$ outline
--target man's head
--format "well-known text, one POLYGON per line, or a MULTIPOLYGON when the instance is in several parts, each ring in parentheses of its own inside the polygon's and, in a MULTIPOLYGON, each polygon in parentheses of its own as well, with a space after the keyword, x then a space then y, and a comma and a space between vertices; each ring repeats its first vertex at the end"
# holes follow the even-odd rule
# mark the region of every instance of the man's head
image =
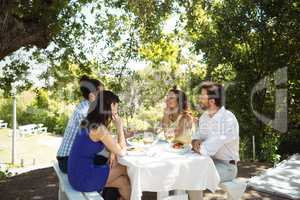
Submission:
POLYGON ((82 95, 85 99, 90 101, 91 102, 95 101, 96 97, 98 91, 102 91, 104 88, 104 86, 99 80, 90 78, 88 76, 84 75, 85 76, 82 76, 79 82, 80 86, 80 90, 82 94, 82 95))
POLYGON ((201 92, 199 96, 199 101, 200 105, 203 110, 206 110, 214 108, 219 108, 223 106, 223 100, 224 90, 222 85, 213 82, 207 81, 209 82, 203 82, 201 85, 201 92))

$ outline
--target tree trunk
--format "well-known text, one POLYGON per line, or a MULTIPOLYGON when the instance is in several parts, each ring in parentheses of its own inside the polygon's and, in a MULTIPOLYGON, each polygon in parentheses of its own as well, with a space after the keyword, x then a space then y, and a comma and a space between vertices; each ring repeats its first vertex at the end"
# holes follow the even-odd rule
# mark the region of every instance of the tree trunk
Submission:
POLYGON ((0 60, 6 56, 17 50, 22 47, 31 46, 36 46, 39 48, 46 48, 54 34, 54 30, 56 30, 57 22, 57 16, 59 12, 59 7, 54 11, 50 10, 52 6, 59 6, 56 1, 41 1, 42 3, 35 7, 28 2, 21 3, 15 0, 0 0, 0 60))
MULTIPOLYGON (((266 91, 266 89, 264 89, 256 94, 253 99, 253 103, 256 107, 255 109, 258 113, 263 114, 265 101, 266 91)), ((264 129, 265 125, 264 124, 260 119, 256 118, 256 128, 255 135, 257 147, 258 147, 257 149, 258 151, 260 146, 261 146, 263 135, 264 137, 264 129)))

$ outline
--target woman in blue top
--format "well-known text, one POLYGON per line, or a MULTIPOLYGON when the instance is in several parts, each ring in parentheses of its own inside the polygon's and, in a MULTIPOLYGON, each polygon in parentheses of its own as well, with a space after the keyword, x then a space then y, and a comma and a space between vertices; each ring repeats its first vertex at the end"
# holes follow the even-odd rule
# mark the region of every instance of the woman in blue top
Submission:
POLYGON ((115 94, 109 91, 101 91, 97 96, 97 100, 91 103, 87 117, 82 123, 80 132, 77 136, 73 144, 68 161, 68 175, 69 181, 73 188, 79 191, 84 192, 98 191, 106 187, 113 187, 118 188, 122 200, 130 200, 130 183, 127 174, 126 167, 116 163, 112 164, 104 163, 101 165, 94 165, 94 158, 98 152, 99 152, 104 148, 108 149, 111 153, 121 156, 126 155, 126 146, 123 128, 123 124, 121 119, 117 114, 119 99, 115 94), (107 128, 112 120, 117 129, 118 141, 115 142, 107 128))

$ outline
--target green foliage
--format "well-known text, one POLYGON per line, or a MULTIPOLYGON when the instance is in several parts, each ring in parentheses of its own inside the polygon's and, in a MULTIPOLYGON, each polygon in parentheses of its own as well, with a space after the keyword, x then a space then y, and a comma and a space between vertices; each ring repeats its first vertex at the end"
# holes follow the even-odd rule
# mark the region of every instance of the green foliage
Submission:
POLYGON ((167 19, 170 13, 171 14, 174 9, 173 5, 174 1, 170 0, 163 1, 149 0, 141 0, 119 1, 114 1, 106 0, 105 3, 107 5, 114 8, 122 8, 125 12, 130 13, 134 16, 135 25, 141 39, 141 40, 146 42, 150 40, 159 40, 162 33, 162 29, 161 22, 167 19))
POLYGON ((239 152, 240 156, 240 160, 244 161, 248 160, 252 160, 253 156, 252 148, 252 144, 251 139, 250 139, 247 137, 240 137, 240 150, 239 152))
POLYGON ((11 171, 10 173, 8 169, 4 169, 0 168, 0 180, 5 179, 13 175, 12 174, 11 171))
POLYGON ((266 161, 270 161, 274 163, 275 163, 279 162, 281 157, 278 153, 278 148, 280 141, 280 135, 277 133, 266 133, 264 136, 263 140, 262 140, 259 153, 258 153, 260 160, 266 161))
POLYGON ((71 111, 67 109, 65 109, 66 105, 66 102, 62 103, 58 103, 52 101, 49 106, 49 108, 42 107, 38 107, 40 106, 34 103, 29 106, 28 106, 24 112, 18 114, 18 123, 21 124, 30 124, 32 123, 37 124, 41 123, 45 125, 44 126, 48 127, 48 131, 55 134, 60 134, 62 135, 66 126, 68 121, 69 115, 71 111))
MULTIPOLYGON (((72 110, 72 106, 67 106, 65 102, 58 102, 51 100, 51 102, 48 98, 47 92, 40 90, 37 96, 25 103, 25 99, 28 98, 26 94, 21 95, 17 99, 17 121, 18 125, 33 124, 31 123, 37 124, 41 123, 48 127, 48 131, 54 133, 59 134, 63 134, 65 128, 68 121, 69 115, 72 110)), ((12 128, 12 102, 13 102, 11 98, 6 99, 1 97, 0 106, 0 119, 1 119, 7 122, 9 127, 12 128)))
POLYGON ((285 134, 282 134, 280 139, 280 143, 278 147, 278 154, 284 159, 288 157, 290 155, 292 155, 300 152, 300 134, 299 129, 291 129, 293 130, 289 130, 289 132, 285 134))
POLYGON ((146 108, 142 106, 138 108, 138 109, 135 114, 131 117, 127 119, 127 128, 130 129, 138 131, 146 131, 146 130, 150 131, 154 131, 154 130, 159 124, 161 120, 163 112, 162 112, 164 105, 164 104, 160 102, 153 106, 146 108))
MULTIPOLYGON (((78 78, 84 74, 98 78, 104 83, 106 88, 114 91, 121 96, 121 113, 129 125, 141 130, 151 129, 158 121, 163 108, 161 102, 169 89, 175 85, 186 92, 191 103, 192 110, 195 115, 199 114, 197 108, 200 82, 208 79, 223 83, 226 87, 226 107, 235 113, 240 125, 241 147, 241 157, 248 160, 252 155, 252 148, 251 136, 255 135, 259 159, 277 162, 279 158, 278 154, 285 156, 291 153, 300 152, 295 147, 300 145, 297 131, 300 127, 300 114, 295 111, 300 110, 300 83, 299 79, 300 69, 299 39, 300 25, 300 2, 275 0, 269 1, 234 0, 230 1, 208 0, 194 0, 190 1, 174 0, 161 1, 149 0, 105 1, 63 1, 60 7, 48 8, 54 12, 48 14, 54 18, 42 16, 43 3, 39 2, 20 9, 16 9, 16 14, 21 16, 36 14, 42 21, 53 20, 60 13, 58 20, 53 23, 54 30, 60 30, 53 39, 53 44, 50 49, 34 51, 32 58, 48 65, 47 71, 42 78, 53 78, 54 84, 48 86, 49 95, 43 90, 37 90, 37 99, 29 106, 18 107, 19 119, 22 123, 44 122, 52 131, 62 133, 71 109, 62 110, 68 104, 77 104, 80 98, 78 87, 78 78), (273 108, 276 102, 275 93, 278 88, 288 88, 288 132, 282 134, 275 131, 255 117, 253 109, 271 118, 278 112, 273 108), (288 68, 288 84, 275 87, 273 73, 284 67, 288 68), (266 76, 272 82, 269 87, 254 94, 252 101, 250 96, 253 86, 266 76), (134 72, 128 68, 131 60, 147 62, 147 68, 134 72), (168 33, 164 32, 163 28, 166 21, 174 16, 178 18, 174 30, 168 33), (92 2, 86 9, 95 17, 95 22, 88 22, 87 17, 82 11, 82 5, 92 2)), ((27 80, 22 75, 28 68, 28 64, 19 62, 20 58, 1 68, 1 86, 6 92, 10 90, 10 84, 17 80, 27 80)), ((3 102, 1 108, 0 117, 10 122, 11 102, 3 102)))
MULTIPOLYGON (((8 127, 12 127, 13 121, 12 122, 13 105, 13 99, 11 98, 1 98, 0 101, 0 119, 1 119, 8 123, 8 127)), ((17 113, 23 113, 26 109, 27 104, 17 104, 17 110, 16 108, 17 113)), ((18 103, 18 100, 17 101, 18 103)), ((18 121, 18 118, 17 119, 18 121)))
POLYGON ((6 97, 11 96, 12 85, 11 84, 18 81, 23 80, 23 81, 19 87, 18 86, 17 90, 20 91, 27 89, 31 86, 31 84, 28 80, 23 77, 25 77, 27 73, 26 73, 29 68, 29 67, 28 63, 19 63, 19 62, 15 60, 9 63, 8 63, 2 67, 0 67, 0 89, 4 90, 4 93, 6 97))
POLYGON ((10 169, 13 168, 20 167, 19 165, 13 164, 0 164, 0 181, 2 180, 18 174, 19 173, 14 173, 10 172, 10 169))
POLYGON ((36 92, 36 96, 35 101, 36 102, 32 103, 36 105, 36 107, 46 109, 49 107, 49 99, 48 92, 42 89, 36 89, 35 94, 36 92))
MULTIPOLYGON (((291 1, 241 1, 237 0, 231 1, 198 1, 194 1, 190 4, 185 4, 186 10, 187 29, 190 35, 194 45, 195 51, 204 53, 204 58, 208 66, 207 71, 207 78, 220 81, 218 82, 230 81, 234 82, 228 88, 226 93, 227 107, 232 110, 236 114, 240 124, 240 132, 243 137, 251 138, 251 135, 255 135, 257 142, 259 154, 259 159, 275 161, 278 161, 277 150, 280 141, 278 133, 269 134, 268 125, 265 125, 253 115, 250 97, 251 91, 256 83, 263 78, 267 76, 272 77, 272 73, 276 70, 287 66, 289 72, 293 71, 293 78, 288 78, 294 85, 298 85, 298 81, 294 78, 299 76, 299 60, 300 56, 299 51, 295 50, 299 47, 300 42, 295 33, 299 31, 300 23, 299 17, 295 17, 300 14, 299 4, 291 1), (219 66, 223 66, 222 70, 219 66)), ((275 87, 255 93, 252 101, 254 109, 260 113, 273 116, 274 112, 275 99, 267 97, 275 87)), ((300 105, 290 105, 289 114, 295 116, 293 113, 300 105)), ((295 121, 289 117, 289 128, 296 126, 290 122, 295 121)), ((294 101, 296 99, 289 97, 290 101, 294 101)))

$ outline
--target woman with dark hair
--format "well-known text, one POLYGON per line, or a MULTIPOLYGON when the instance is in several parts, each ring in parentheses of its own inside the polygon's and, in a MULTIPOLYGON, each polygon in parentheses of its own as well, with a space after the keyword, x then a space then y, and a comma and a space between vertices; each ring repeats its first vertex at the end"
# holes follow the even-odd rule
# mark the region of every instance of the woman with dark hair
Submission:
POLYGON ((120 156, 126 155, 126 146, 123 128, 123 122, 117 113, 118 109, 119 98, 113 93, 109 91, 100 91, 95 101, 90 105, 88 115, 82 123, 80 132, 77 136, 72 147, 68 162, 68 175, 69 181, 73 188, 79 191, 84 192, 98 191, 103 189, 105 187, 113 187, 118 188, 122 200, 130 200, 130 184, 125 167, 119 164, 111 165, 105 160, 99 166, 99 163, 95 164, 94 159, 97 153, 101 151, 105 148, 110 152, 120 156), (114 141, 108 129, 108 127, 112 121, 117 129, 117 142, 114 141))
POLYGON ((164 111, 164 115, 162 119, 162 126, 166 137, 174 136, 174 142, 178 142, 184 144, 189 144, 191 141, 191 134, 194 128, 194 119, 189 109, 188 100, 184 92, 180 90, 178 90, 175 85, 171 90, 170 89, 166 97, 166 107, 164 111))
POLYGON ((91 102, 95 101, 97 93, 99 90, 103 90, 104 86, 99 80, 93 79, 85 75, 83 75, 80 79, 79 81, 80 89, 83 99, 81 101, 76 107, 69 119, 68 123, 65 129, 62 142, 58 150, 57 155, 58 164, 60 169, 63 173, 67 173, 68 165, 68 159, 71 149, 73 143, 80 129, 80 123, 86 116, 88 112, 89 106, 91 102))

